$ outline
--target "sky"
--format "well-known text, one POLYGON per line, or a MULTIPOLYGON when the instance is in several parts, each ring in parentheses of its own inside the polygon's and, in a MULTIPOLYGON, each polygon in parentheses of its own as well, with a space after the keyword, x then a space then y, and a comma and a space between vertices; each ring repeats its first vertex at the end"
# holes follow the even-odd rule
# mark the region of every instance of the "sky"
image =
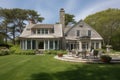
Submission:
POLYGON ((59 12, 60 8, 64 8, 66 13, 72 14, 75 15, 75 20, 78 21, 82 19, 85 19, 88 15, 93 14, 100 11, 105 10, 109 8, 119 8, 120 10, 120 0, 0 0, 0 7, 5 8, 16 8, 27 9, 31 9, 37 11, 41 16, 45 18, 45 20, 41 23, 51 24, 55 24, 53 23, 59 22, 59 12))

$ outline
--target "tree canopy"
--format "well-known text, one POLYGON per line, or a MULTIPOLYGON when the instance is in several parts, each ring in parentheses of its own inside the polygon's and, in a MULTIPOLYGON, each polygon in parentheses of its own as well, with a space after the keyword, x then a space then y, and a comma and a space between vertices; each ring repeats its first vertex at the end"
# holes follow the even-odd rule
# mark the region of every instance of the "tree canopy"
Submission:
POLYGON ((87 18, 86 16, 85 22, 92 26, 93 28, 97 30, 104 39, 104 43, 107 45, 112 45, 113 47, 113 49, 120 50, 120 9, 109 9, 99 12, 96 13, 88 16, 87 18))
POLYGON ((66 13, 65 16, 65 25, 68 25, 70 23, 75 24, 76 22, 74 18, 75 16, 71 14, 66 13))
MULTIPOLYGON (((41 15, 36 12, 37 11, 26 9, 21 9, 17 8, 9 9, 4 8, 6 9, 0 8, 0 27, 2 27, 1 31, 0 32, 5 32, 3 33, 8 34, 9 32, 9 36, 12 36, 14 45, 15 43, 15 39, 23 30, 26 24, 26 21, 28 21, 32 19, 32 21, 33 19, 35 23, 41 22, 45 19, 44 18, 40 16, 41 15)), ((6 39, 7 41, 7 38, 6 39)))

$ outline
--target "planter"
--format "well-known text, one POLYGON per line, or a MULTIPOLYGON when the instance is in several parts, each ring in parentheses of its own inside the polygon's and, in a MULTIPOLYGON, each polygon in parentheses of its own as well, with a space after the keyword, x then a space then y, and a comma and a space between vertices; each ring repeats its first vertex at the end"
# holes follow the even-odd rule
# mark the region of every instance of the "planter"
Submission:
POLYGON ((100 58, 102 62, 106 63, 110 63, 110 62, 112 59, 110 56, 106 55, 102 55, 100 58))
POLYGON ((64 54, 60 53, 59 52, 58 57, 63 57, 63 55, 64 54))

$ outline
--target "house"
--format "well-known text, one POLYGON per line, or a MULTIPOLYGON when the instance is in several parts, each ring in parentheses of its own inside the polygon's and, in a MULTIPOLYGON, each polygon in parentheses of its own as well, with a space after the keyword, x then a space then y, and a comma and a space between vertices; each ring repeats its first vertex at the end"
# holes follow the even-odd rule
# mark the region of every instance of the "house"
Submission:
POLYGON ((66 49, 70 50, 75 49, 82 51, 83 50, 91 50, 92 48, 95 49, 99 49, 101 48, 101 44, 103 39, 94 29, 83 21, 81 19, 79 22, 72 26, 65 26, 65 12, 63 8, 61 9, 60 10, 60 24, 36 24, 32 21, 29 22, 29 25, 25 26, 27 27, 25 28, 20 36, 20 39, 21 49, 25 50, 30 49, 36 49, 51 50, 55 50, 66 49))

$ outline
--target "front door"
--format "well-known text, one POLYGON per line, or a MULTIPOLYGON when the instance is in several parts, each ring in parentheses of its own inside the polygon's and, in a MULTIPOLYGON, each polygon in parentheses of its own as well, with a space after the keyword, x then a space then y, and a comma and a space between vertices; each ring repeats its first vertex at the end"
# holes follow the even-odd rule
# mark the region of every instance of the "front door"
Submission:
POLYGON ((88 50, 88 42, 82 42, 82 50, 88 50))
POLYGON ((42 41, 40 41, 38 45, 38 49, 44 49, 44 42, 42 41))

